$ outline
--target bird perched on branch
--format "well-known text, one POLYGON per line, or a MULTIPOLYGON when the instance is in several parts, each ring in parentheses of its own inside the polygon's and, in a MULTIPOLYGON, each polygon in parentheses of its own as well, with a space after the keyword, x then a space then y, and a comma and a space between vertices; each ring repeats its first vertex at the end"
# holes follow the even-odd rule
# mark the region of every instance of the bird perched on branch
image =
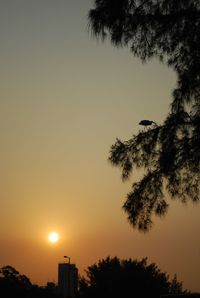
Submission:
POLYGON ((157 125, 154 121, 148 120, 142 120, 138 123, 140 124, 138 125, 149 126, 153 124, 157 125))

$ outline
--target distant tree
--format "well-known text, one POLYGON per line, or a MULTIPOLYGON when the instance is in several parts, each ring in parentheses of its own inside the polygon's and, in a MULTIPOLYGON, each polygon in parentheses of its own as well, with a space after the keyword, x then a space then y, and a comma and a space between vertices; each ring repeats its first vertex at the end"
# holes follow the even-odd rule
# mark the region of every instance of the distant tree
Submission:
POLYGON ((28 293, 28 294, 27 298, 63 298, 63 295, 59 294, 56 287, 55 288, 46 286, 47 287, 42 287, 37 285, 33 285, 28 293))
POLYGON ((79 296, 82 298, 98 298, 103 297, 107 298, 126 297, 126 298, 133 297, 151 297, 158 298, 161 294, 178 293, 183 293, 182 284, 174 279, 172 285, 167 274, 160 271, 154 263, 147 265, 147 258, 140 260, 142 261, 132 260, 121 260, 116 257, 112 258, 108 257, 89 267, 86 272, 87 277, 80 280, 80 287, 79 296), (172 291, 175 287, 176 292, 172 291))
POLYGON ((182 284, 178 282, 177 277, 177 275, 175 274, 173 279, 172 280, 170 284, 170 294, 180 294, 182 291, 182 284))
POLYGON ((14 268, 11 266, 5 266, 1 268, 0 269, 0 297, 8 297, 6 298, 15 297, 27 297, 27 293, 30 289, 32 285, 29 279, 24 275, 20 275, 18 271, 14 268))
POLYGON ((131 173, 138 168, 144 170, 144 176, 139 182, 135 182, 123 206, 131 225, 143 231, 148 231, 152 224, 152 215, 162 216, 166 213, 168 206, 164 193, 168 193, 172 198, 178 198, 182 203, 191 200, 195 202, 199 201, 200 182, 200 52, 199 48, 200 40, 200 0, 178 0, 94 0, 94 8, 90 10, 89 15, 90 29, 95 36, 103 40, 108 37, 115 46, 129 46, 133 55, 145 62, 153 58, 157 58, 165 64, 173 68, 177 75, 177 86, 173 93, 169 114, 163 124, 149 126, 127 141, 123 142, 118 139, 111 149, 109 159, 112 164, 122 169, 122 180, 129 179, 131 173))
POLYGON ((13 298, 17 297, 22 298, 62 298, 60 294, 57 292, 56 287, 41 287, 36 285, 32 285, 29 279, 29 278, 24 275, 22 275, 13 267, 8 265, 1 268, 0 269, 0 297, 4 298, 13 298))

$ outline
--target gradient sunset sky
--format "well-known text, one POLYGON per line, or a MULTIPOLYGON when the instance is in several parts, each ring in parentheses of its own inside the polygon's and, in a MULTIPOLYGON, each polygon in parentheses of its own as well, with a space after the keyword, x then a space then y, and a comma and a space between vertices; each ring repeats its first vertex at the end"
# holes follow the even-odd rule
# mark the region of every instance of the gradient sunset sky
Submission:
POLYGON ((128 49, 117 49, 108 42, 102 43, 96 40, 89 34, 87 15, 93 0, 0 0, 0 33, 1 37, 0 58, 0 93, 0 142, 0 267, 10 265, 29 277, 33 283, 44 284, 48 281, 57 281, 57 264, 62 261, 62 255, 69 255, 82 274, 87 267, 102 258, 109 256, 138 259, 148 257, 149 262, 155 262, 162 271, 166 271, 172 277, 176 273, 179 281, 183 281, 183 287, 193 291, 200 291, 200 216, 200 205, 185 205, 173 201, 166 217, 162 219, 155 219, 153 229, 147 234, 140 233, 129 225, 126 216, 121 208, 133 181, 141 173, 134 173, 131 182, 122 183, 119 169, 112 167, 108 161, 109 150, 117 137, 123 140, 128 139, 141 128, 138 124, 141 119, 149 119, 161 124, 168 111, 171 98, 171 93, 176 84, 176 76, 172 70, 156 61, 144 65, 132 56, 128 49), (54 246, 48 242, 48 233, 54 230, 60 234, 60 240, 54 246))

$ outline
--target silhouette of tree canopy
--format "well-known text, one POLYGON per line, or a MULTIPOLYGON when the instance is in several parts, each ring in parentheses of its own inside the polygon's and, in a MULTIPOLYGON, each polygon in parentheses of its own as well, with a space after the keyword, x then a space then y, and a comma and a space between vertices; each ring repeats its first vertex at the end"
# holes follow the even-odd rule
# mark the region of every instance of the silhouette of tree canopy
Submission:
POLYGON ((147 265, 147 258, 140 260, 142 261, 132 260, 121 260, 116 257, 112 258, 108 257, 89 267, 86 271, 87 277, 80 280, 80 285, 79 296, 83 298, 98 298, 103 297, 107 298, 126 297, 152 297, 156 298, 163 294, 183 293, 182 284, 176 280, 176 275, 172 281, 169 281, 169 276, 165 273, 161 272, 154 263, 147 265))
POLYGON ((27 291, 31 288, 31 283, 29 279, 24 275, 20 275, 18 271, 14 268, 11 266, 5 266, 1 268, 0 269, 0 296, 5 297, 26 297, 26 296, 27 291))
POLYGON ((61 298, 61 294, 57 293, 56 288, 40 287, 36 285, 32 285, 32 284, 29 279, 29 278, 24 275, 22 275, 13 267, 8 265, 1 268, 0 269, 0 297, 12 298, 16 297, 25 298, 61 298))
POLYGON ((116 140, 111 149, 109 159, 113 165, 120 167, 122 171, 122 180, 129 179, 131 172, 139 168, 144 170, 144 176, 140 181, 133 183, 132 189, 128 195, 123 207, 128 216, 129 222, 135 227, 143 231, 147 231, 152 227, 152 215, 163 216, 167 210, 166 193, 172 198, 176 198, 183 202, 191 200, 196 203, 199 199, 200 159, 200 55, 199 47, 200 41, 200 0, 182 0, 178 1, 170 0, 94 0, 94 8, 89 11, 89 23, 91 32, 98 38, 109 38, 115 46, 128 46, 133 54, 144 62, 156 57, 165 64, 173 68, 177 75, 177 85, 173 92, 169 113, 162 125, 152 126, 147 129, 142 130, 127 141, 116 140))

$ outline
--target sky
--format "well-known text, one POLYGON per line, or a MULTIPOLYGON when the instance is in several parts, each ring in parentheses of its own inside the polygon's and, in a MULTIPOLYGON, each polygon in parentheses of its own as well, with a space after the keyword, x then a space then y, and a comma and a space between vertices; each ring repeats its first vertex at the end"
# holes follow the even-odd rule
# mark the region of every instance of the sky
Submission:
POLYGON ((110 148, 117 138, 128 140, 141 129, 138 124, 141 119, 150 119, 160 124, 168 113, 172 91, 176 84, 176 75, 172 70, 155 60, 145 64, 133 57, 127 48, 114 48, 108 41, 103 43, 93 38, 88 29, 87 13, 92 6, 92 0, 0 0, 0 34, 1 38, 0 57, 0 140, 0 267, 10 265, 29 277, 33 283, 44 285, 48 281, 57 281, 57 264, 63 261, 63 256, 68 254, 79 269, 80 275, 90 265, 107 256, 117 256, 121 258, 141 259, 148 256, 148 263, 155 262, 161 270, 168 273, 172 279, 175 273, 179 281, 183 282, 184 288, 193 291, 200 291, 200 219, 199 214, 200 206, 190 204, 184 205, 169 198, 170 206, 168 213, 163 219, 155 218, 152 230, 146 235, 130 227, 122 207, 133 181, 137 180, 141 173, 134 172, 130 181, 122 183, 120 169, 112 167, 108 160, 110 148), (54 246, 48 240, 48 234, 52 231, 57 231, 61 237, 54 246))

